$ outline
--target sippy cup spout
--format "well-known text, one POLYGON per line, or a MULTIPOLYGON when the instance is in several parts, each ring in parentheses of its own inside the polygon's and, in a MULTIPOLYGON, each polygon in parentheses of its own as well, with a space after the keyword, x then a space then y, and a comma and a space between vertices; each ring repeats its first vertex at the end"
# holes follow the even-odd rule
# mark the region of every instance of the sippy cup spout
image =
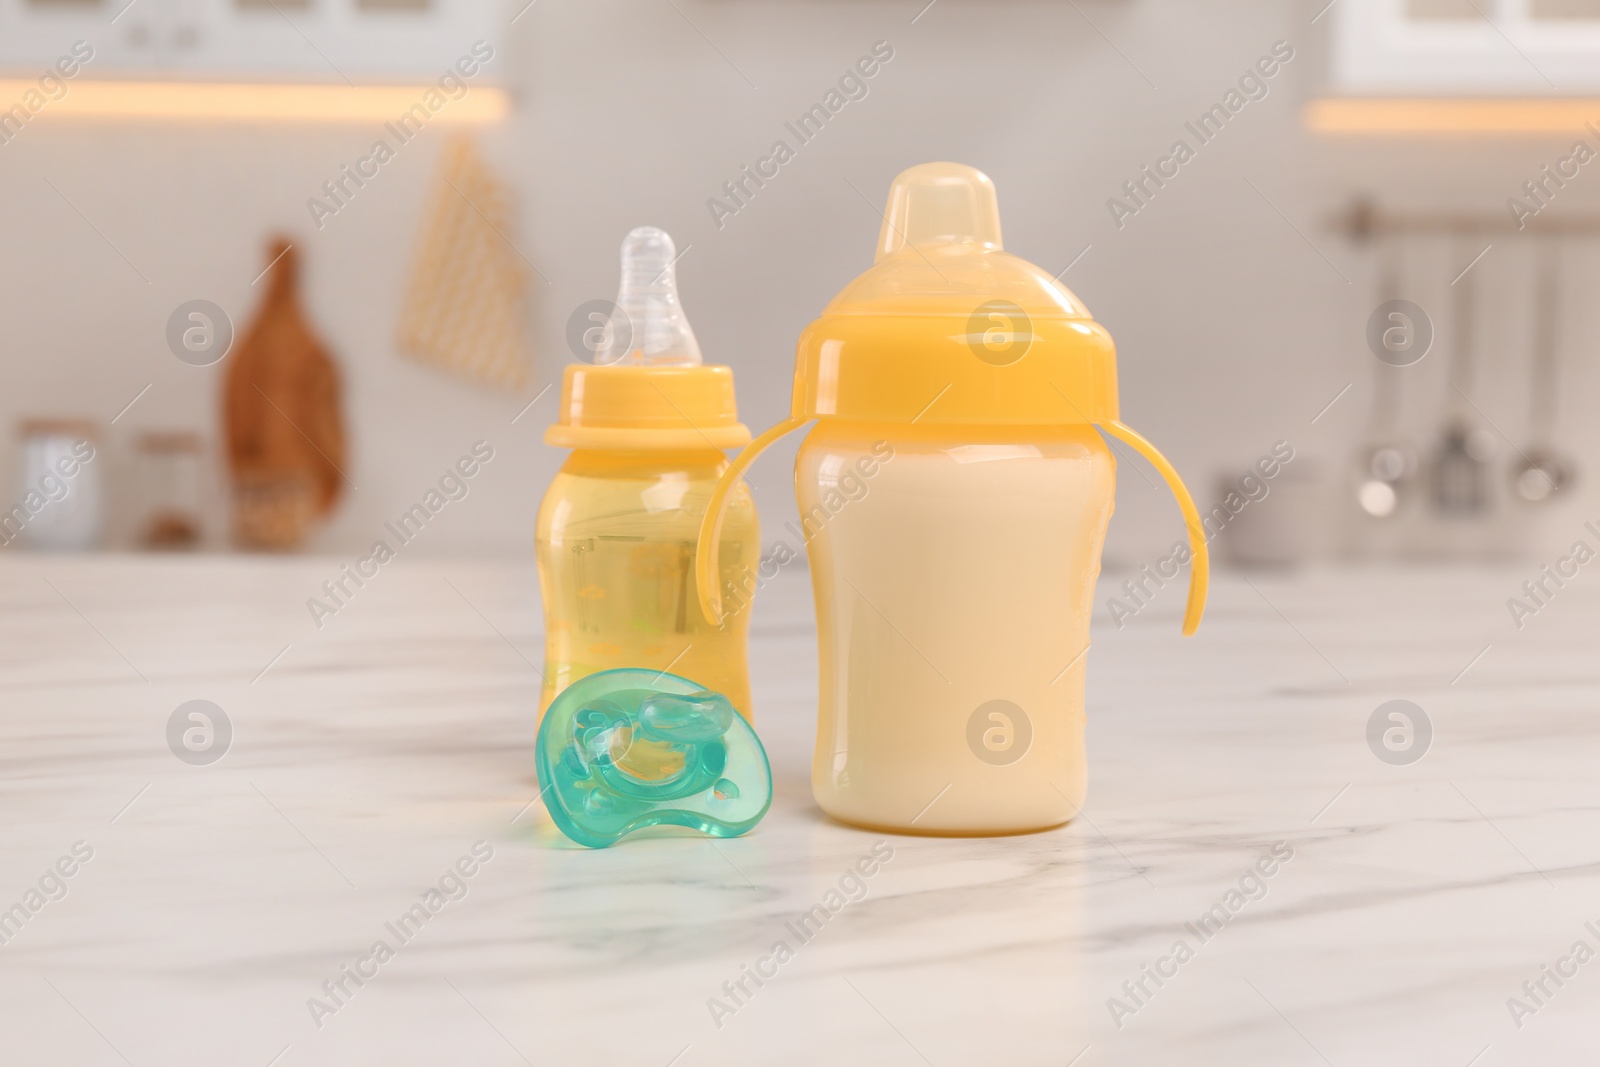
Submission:
POLYGON ((702 361, 701 351, 679 301, 675 273, 676 248, 668 233, 656 227, 645 226, 629 231, 621 247, 621 281, 616 302, 627 328, 609 330, 601 348, 595 353, 596 364, 628 363, 638 365, 671 366, 699 366, 702 361))
POLYGON ((877 262, 903 249, 938 244, 970 244, 994 251, 1003 247, 995 186, 985 173, 964 164, 936 162, 914 166, 899 173, 892 185, 875 258, 877 262))

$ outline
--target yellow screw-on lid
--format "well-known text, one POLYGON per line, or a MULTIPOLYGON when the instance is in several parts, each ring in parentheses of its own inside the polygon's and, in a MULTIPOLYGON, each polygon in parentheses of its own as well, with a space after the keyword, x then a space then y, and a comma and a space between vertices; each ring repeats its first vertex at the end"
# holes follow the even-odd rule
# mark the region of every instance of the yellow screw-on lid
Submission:
POLYGON ((680 305, 675 278, 676 253, 671 237, 656 227, 638 227, 625 237, 621 251, 621 281, 617 300, 606 313, 594 312, 592 325, 583 334, 583 344, 594 365, 570 365, 564 370, 559 421, 547 429, 545 442, 558 447, 618 449, 720 449, 742 447, 750 442, 749 430, 738 422, 732 372, 727 366, 702 366, 700 348, 680 305))
POLYGON ((893 182, 873 266, 849 284, 802 334, 798 345, 791 417, 757 438, 731 465, 712 496, 698 545, 697 582, 707 618, 720 617, 716 556, 725 494, 765 447, 813 418, 895 424, 1022 425, 1092 424, 1137 449, 1164 476, 1184 515, 1192 551, 1191 581, 1183 632, 1194 633, 1203 610, 1208 580, 1206 540, 1196 507, 1174 468, 1147 440, 1119 421, 1115 349, 1111 338, 1075 296, 1042 269, 1003 250, 994 184, 983 172, 955 163, 928 163, 905 170, 893 182))
POLYGON ((1106 422, 1117 419, 1115 348, 1109 335, 1074 296, 1040 268, 1003 250, 995 188, 987 175, 954 163, 929 163, 904 170, 893 183, 873 266, 841 291, 799 340, 792 415, 892 422, 1045 425, 1106 422))
POLYGON ((750 431, 738 421, 732 371, 726 366, 675 366, 635 364, 591 365, 573 364, 564 370, 559 421, 546 430, 545 441, 554 447, 620 449, 721 449, 743 447, 751 441, 750 431))

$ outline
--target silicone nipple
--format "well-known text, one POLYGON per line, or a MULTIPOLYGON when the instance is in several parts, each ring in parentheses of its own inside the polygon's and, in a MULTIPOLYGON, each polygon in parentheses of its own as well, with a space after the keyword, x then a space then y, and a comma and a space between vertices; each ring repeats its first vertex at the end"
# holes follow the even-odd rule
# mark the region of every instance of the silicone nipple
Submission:
POLYGON ((754 730, 724 697, 678 676, 645 669, 625 668, 593 674, 567 687, 546 710, 536 742, 536 766, 545 804, 557 826, 572 840, 593 848, 605 847, 641 828, 661 824, 691 827, 713 837, 737 837, 754 827, 768 810, 773 789, 768 758, 754 730))
POLYGON ((891 187, 875 261, 910 247, 921 249, 936 244, 975 244, 986 249, 1002 248, 999 214, 994 184, 984 173, 966 165, 944 162, 916 165, 898 174, 891 187))
POLYGON ((679 301, 675 276, 676 249, 668 233, 656 227, 634 228, 624 239, 621 249, 621 280, 616 303, 625 323, 609 331, 603 346, 596 353, 595 362, 601 364, 627 363, 646 365, 700 365, 702 354, 679 301))

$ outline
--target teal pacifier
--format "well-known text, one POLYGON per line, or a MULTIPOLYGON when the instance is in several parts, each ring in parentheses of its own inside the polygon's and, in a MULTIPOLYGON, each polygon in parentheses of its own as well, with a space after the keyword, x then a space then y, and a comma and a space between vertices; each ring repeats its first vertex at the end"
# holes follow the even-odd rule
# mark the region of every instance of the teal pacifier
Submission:
POLYGON ((590 847, 605 847, 641 828, 657 825, 687 826, 714 837, 734 837, 750 831, 766 813, 771 803, 772 781, 768 758, 754 730, 725 697, 679 676, 646 669, 626 668, 604 671, 579 680, 563 690, 546 711, 536 741, 536 768, 546 807, 559 828, 572 840, 590 847))

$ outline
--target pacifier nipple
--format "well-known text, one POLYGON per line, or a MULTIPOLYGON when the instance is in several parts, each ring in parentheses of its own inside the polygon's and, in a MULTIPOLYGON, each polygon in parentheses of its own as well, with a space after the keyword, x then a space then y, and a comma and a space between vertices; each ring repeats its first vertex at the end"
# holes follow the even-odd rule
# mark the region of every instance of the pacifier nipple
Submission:
POLYGON ((679 302, 675 276, 676 249, 669 235, 657 227, 634 228, 624 239, 621 250, 621 280, 616 304, 626 326, 610 330, 603 346, 596 352, 596 364, 674 365, 687 366, 702 364, 701 351, 679 302))
POLYGON ((916 165, 901 172, 893 181, 878 244, 875 262, 909 247, 922 249, 929 245, 970 244, 989 251, 1002 248, 998 207, 994 183, 981 171, 961 164, 938 162, 916 165))

